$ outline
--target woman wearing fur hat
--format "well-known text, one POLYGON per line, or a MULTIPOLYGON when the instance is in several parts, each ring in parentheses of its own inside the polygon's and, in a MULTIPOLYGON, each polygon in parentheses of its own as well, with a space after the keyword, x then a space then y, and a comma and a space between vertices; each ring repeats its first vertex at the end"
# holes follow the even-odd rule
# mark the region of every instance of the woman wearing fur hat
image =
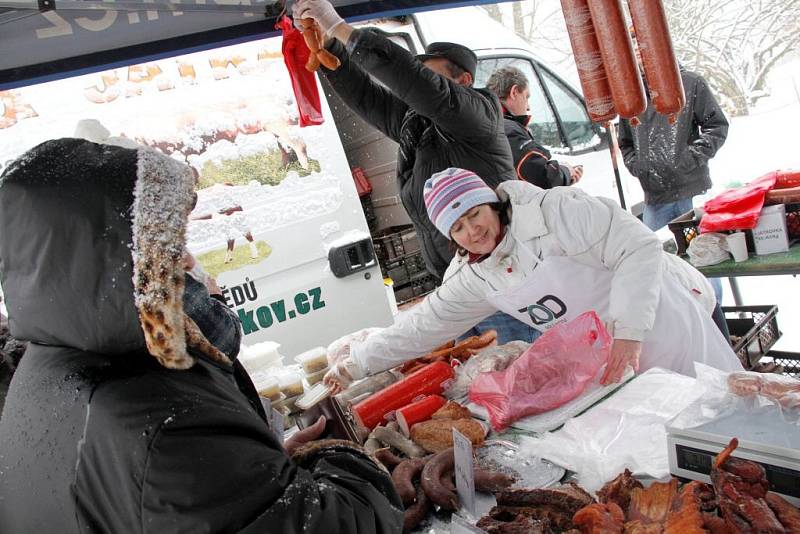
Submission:
POLYGON ((494 192, 473 172, 452 168, 433 175, 425 185, 425 208, 439 231, 451 239, 459 250, 449 267, 443 285, 390 327, 374 333, 362 343, 351 345, 350 355, 326 375, 326 382, 338 387, 354 378, 392 368, 403 361, 424 354, 499 309, 543 331, 592 309, 606 322, 614 339, 609 362, 601 381, 605 384, 619 381, 628 365, 638 371, 660 366, 694 377, 693 362, 701 362, 726 371, 741 370, 741 365, 711 317, 716 305, 713 290, 704 277, 685 261, 662 251, 658 238, 639 221, 608 199, 591 197, 577 188, 563 187, 544 190, 523 181, 503 182, 494 192))
POLYGON ((203 308, 210 301, 204 289, 190 278, 188 316, 182 303, 187 279, 184 270, 185 226, 194 201, 194 181, 188 166, 147 148, 130 149, 71 138, 45 142, 13 162, 0 177, 0 278, 7 301, 11 334, 31 342, 13 377, 0 424, 0 520, 3 532, 283 532, 380 533, 401 532, 403 509, 388 474, 356 445, 327 440, 306 443, 321 433, 324 420, 286 441, 284 448, 269 428, 258 395, 242 367, 232 359, 238 349, 238 336, 216 336, 201 318, 216 313, 203 308), (204 336, 202 328, 217 342, 217 347, 204 336))

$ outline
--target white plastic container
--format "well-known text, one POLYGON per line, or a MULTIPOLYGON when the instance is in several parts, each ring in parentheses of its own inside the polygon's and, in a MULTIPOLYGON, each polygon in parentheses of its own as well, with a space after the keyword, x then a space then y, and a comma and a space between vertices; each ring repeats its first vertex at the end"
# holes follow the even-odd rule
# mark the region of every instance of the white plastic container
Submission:
POLYGON ((281 344, 271 342, 263 342, 248 346, 244 346, 242 352, 239 357, 239 360, 251 376, 260 372, 270 369, 280 368, 283 366, 281 354, 277 351, 281 344))
POLYGON ((307 410, 329 396, 331 391, 330 387, 322 383, 318 383, 307 391, 301 398, 296 401, 296 407, 302 410, 307 410))
POLYGON ((313 386, 320 382, 328 371, 327 367, 316 372, 306 375, 306 379, 310 386, 313 386))
POLYGON ((268 399, 274 403, 282 400, 286 397, 281 392, 279 382, 277 378, 263 373, 258 373, 251 376, 254 385, 259 395, 260 396, 268 399))
POLYGON ((279 383, 281 392, 288 398, 300 396, 305 392, 301 373, 287 373, 279 376, 279 383))
POLYGON ((302 367, 307 376, 320 371, 324 370, 328 367, 327 354, 327 349, 324 347, 316 347, 300 354, 295 359, 302 367))

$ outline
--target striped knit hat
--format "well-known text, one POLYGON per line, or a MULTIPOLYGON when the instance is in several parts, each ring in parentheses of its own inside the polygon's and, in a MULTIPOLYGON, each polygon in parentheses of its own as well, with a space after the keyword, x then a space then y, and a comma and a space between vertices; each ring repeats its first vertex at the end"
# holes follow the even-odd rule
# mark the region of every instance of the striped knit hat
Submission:
POLYGON ((434 174, 426 181, 423 192, 425 204, 429 217, 439 231, 450 239, 450 230, 455 221, 472 208, 479 205, 499 202, 498 196, 481 178, 471 171, 457 168, 450 168, 434 174))

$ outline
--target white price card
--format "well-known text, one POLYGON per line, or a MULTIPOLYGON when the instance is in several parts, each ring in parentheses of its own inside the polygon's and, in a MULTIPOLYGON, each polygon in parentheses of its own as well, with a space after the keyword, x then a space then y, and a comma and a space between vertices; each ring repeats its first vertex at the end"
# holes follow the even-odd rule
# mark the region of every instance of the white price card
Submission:
POLYGON ((451 521, 450 534, 486 534, 486 532, 478 527, 472 524, 466 519, 457 514, 453 514, 451 517, 451 521))
POLYGON ((275 409, 271 409, 269 413, 270 415, 270 427, 273 431, 278 439, 279 443, 283 444, 284 440, 284 419, 283 414, 279 411, 275 409))
POLYGON ((456 488, 461 506, 471 517, 475 517, 476 513, 475 502, 475 491, 473 465, 473 455, 472 444, 470 440, 456 429, 453 427, 454 459, 454 473, 456 484, 456 488))

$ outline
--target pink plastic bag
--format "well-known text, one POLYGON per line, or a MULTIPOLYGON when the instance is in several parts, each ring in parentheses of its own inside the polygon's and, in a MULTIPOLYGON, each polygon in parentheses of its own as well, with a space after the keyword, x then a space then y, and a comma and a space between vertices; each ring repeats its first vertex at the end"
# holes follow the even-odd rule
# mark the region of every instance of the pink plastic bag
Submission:
POLYGON ((483 406, 488 410, 492 427, 496 430, 501 430, 520 418, 545 412, 561 406, 580 395, 609 358, 612 340, 605 327, 594 311, 589 311, 566 323, 555 326, 546 332, 525 352, 504 371, 480 373, 470 387, 469 396, 471 401, 483 406))
POLYGON ((727 190, 705 203, 704 207, 705 213, 701 220, 699 228, 701 233, 714 232, 730 230, 745 230, 755 228, 764 202, 766 192, 774 187, 777 176, 777 172, 771 172, 756 179, 745 186, 735 189, 727 190))

